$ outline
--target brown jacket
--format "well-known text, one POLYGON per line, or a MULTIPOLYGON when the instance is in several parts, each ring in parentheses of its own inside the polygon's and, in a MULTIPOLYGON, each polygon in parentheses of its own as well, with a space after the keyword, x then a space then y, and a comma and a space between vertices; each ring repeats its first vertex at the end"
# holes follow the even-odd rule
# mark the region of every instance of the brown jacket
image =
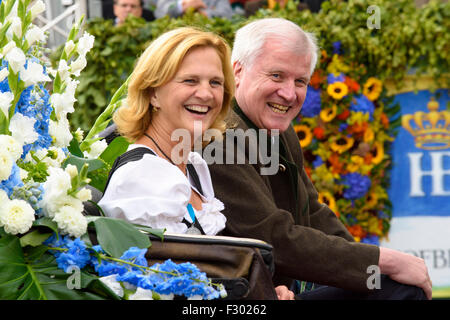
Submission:
MULTIPOLYGON (((211 164, 210 168, 215 194, 225 205, 224 213, 227 218, 227 224, 223 234, 231 236, 256 238, 268 242, 274 247, 275 267, 274 283, 288 285, 295 279, 359 291, 367 291, 368 265, 378 265, 379 247, 355 242, 345 227, 328 207, 318 202, 318 194, 305 172, 303 165, 303 157, 297 135, 290 126, 287 131, 280 135, 280 154, 282 145, 286 148, 284 157, 280 157, 280 170, 274 175, 260 175, 261 164, 211 164)), ((238 128, 245 130, 255 126, 237 109, 239 115, 233 112, 233 116, 238 128)), ((245 151, 246 159, 249 160, 249 149, 256 146, 247 144, 245 151)), ((226 138, 222 145, 226 145, 226 138)), ((226 155, 226 149, 222 152, 226 155)), ((237 150, 234 154, 236 159, 237 150)))

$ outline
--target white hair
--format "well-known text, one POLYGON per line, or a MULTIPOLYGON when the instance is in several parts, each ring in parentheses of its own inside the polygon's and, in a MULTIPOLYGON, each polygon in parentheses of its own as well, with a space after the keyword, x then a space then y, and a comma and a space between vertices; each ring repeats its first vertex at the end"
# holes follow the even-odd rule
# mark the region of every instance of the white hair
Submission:
POLYGON ((316 37, 312 33, 306 32, 294 23, 288 20, 280 18, 267 18, 254 21, 242 27, 236 32, 231 59, 232 64, 238 62, 245 66, 250 67, 255 59, 262 53, 262 49, 266 41, 276 40, 281 41, 283 46, 287 49, 297 54, 304 55, 311 54, 310 76, 314 71, 317 61, 318 53, 318 49, 316 37))

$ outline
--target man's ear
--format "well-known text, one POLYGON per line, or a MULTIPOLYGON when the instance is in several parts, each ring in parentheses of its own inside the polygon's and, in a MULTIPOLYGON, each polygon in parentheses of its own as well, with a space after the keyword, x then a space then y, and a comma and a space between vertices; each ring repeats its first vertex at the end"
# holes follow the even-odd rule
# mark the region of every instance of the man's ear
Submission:
POLYGON ((239 85, 242 74, 242 68, 243 68, 241 63, 237 61, 236 60, 233 64, 233 69, 235 80, 235 84, 237 88, 239 85))

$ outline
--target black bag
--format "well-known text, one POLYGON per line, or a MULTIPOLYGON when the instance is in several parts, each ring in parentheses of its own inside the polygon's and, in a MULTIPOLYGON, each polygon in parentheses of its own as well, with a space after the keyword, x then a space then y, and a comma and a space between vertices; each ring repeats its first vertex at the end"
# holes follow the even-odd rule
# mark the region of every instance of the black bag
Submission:
MULTIPOLYGON (((232 300, 244 299, 253 300, 278 300, 272 280, 274 269, 272 246, 262 241, 253 239, 218 236, 179 234, 171 234, 165 233, 163 240, 151 234, 148 234, 152 243, 146 255, 149 265, 169 259, 176 263, 189 262, 194 264, 216 283, 222 283, 227 291, 227 299, 232 300)), ((140 160, 146 153, 154 154, 149 148, 137 148, 126 152, 116 159, 109 174, 105 190, 114 171, 127 162, 140 160)), ((199 192, 203 194, 198 176, 192 164, 188 164, 187 167, 196 187, 199 192)), ((97 207, 85 202, 85 215, 100 215, 97 207)), ((93 193, 94 202, 98 202, 103 194, 96 189, 93 193)))

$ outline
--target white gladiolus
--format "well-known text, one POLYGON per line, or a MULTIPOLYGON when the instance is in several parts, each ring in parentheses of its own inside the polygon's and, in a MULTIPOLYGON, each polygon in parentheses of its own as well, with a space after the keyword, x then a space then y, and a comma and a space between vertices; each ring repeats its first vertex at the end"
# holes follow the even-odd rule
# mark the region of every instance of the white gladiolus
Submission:
POLYGON ((17 161, 21 156, 23 152, 23 148, 21 144, 11 136, 7 135, 0 135, 0 151, 6 151, 7 155, 8 153, 13 160, 13 161, 17 161))
POLYGON ((70 131, 70 126, 68 121, 66 117, 62 117, 58 122, 50 120, 49 125, 49 134, 53 137, 54 141, 54 145, 61 148, 67 147, 70 143, 73 137, 70 131))
POLYGON ((87 158, 92 159, 96 159, 107 147, 108 146, 105 140, 98 140, 100 141, 95 141, 90 147, 90 151, 88 152, 85 151, 84 154, 87 158))
POLYGON ((5 55, 11 50, 16 47, 16 43, 13 41, 8 42, 5 46, 4 46, 2 50, 2 54, 5 55))
POLYGON ((85 31, 83 35, 79 40, 77 46, 77 52, 78 52, 80 56, 85 56, 92 48, 94 44, 95 38, 95 37, 91 35, 87 32, 85 31))
POLYGON ((25 38, 29 46, 30 46, 36 42, 37 41, 42 42, 46 40, 45 34, 43 30, 40 28, 34 25, 26 32, 25 37, 25 38))
POLYGON ((64 50, 67 56, 69 56, 71 54, 75 47, 75 44, 73 40, 69 40, 65 45, 64 50))
POLYGON ((86 67, 87 63, 85 56, 81 55, 77 58, 77 59, 72 62, 70 66, 71 73, 76 76, 80 76, 80 72, 86 67))
POLYGON ((26 232, 31 228, 32 224, 35 219, 35 212, 29 203, 23 200, 13 199, 14 200, 7 201, 6 204, 2 205, 0 209, 0 226, 3 226, 6 232, 14 235, 19 233, 22 234, 26 232))
POLYGON ((2 82, 7 76, 8 78, 9 72, 8 68, 4 68, 0 70, 0 82, 2 82))
POLYGON ((11 103, 14 99, 14 94, 8 91, 6 92, 0 92, 0 109, 7 119, 9 116, 9 109, 11 105, 11 103))
POLYGON ((20 113, 15 113, 10 122, 9 129, 13 137, 17 141, 22 144, 29 144, 35 142, 38 138, 38 133, 34 130, 34 126, 36 119, 24 116, 20 113))
POLYGON ((0 151, 0 182, 4 180, 8 179, 11 174, 12 169, 13 165, 13 160, 9 154, 5 151, 1 150, 3 151, 0 151))
POLYGON ((11 23, 11 24, 7 32, 10 36, 10 38, 12 38, 11 33, 17 37, 17 38, 21 38, 22 36, 22 22, 20 18, 18 17, 13 17, 10 19, 11 23))
POLYGON ((86 188, 82 188, 76 195, 79 200, 83 202, 87 201, 92 199, 92 195, 91 190, 86 188))
POLYGON ((71 178, 73 178, 77 176, 78 175, 78 171, 76 166, 71 164, 68 164, 64 171, 68 173, 71 178))
POLYGON ((50 100, 55 112, 57 119, 60 119, 70 113, 74 112, 74 106, 73 108, 74 103, 76 100, 74 97, 69 95, 65 93, 61 94, 57 93, 53 93, 50 99, 50 100))
POLYGON ((24 67, 26 60, 25 54, 24 54, 22 50, 16 47, 14 47, 6 54, 5 59, 8 61, 9 65, 15 74, 16 74, 24 67))
POLYGON ((22 68, 20 71, 20 76, 23 81, 24 81, 25 87, 32 85, 39 84, 37 83, 42 82, 51 81, 50 77, 44 73, 44 70, 42 65, 38 63, 30 61, 28 61, 27 68, 22 68))
POLYGON ((53 220, 57 223, 58 227, 61 231, 61 234, 68 234, 74 237, 80 237, 87 232, 87 221, 85 217, 82 213, 75 208, 70 206, 62 206, 59 211, 55 213, 53 220))
POLYGON ((45 5, 43 1, 41 0, 37 0, 34 5, 30 8, 31 16, 31 20, 34 20, 37 16, 45 11, 45 5))
POLYGON ((62 60, 59 61, 58 69, 58 73, 62 81, 62 82, 66 82, 69 78, 70 76, 69 67, 67 63, 67 61, 62 59, 62 60))

